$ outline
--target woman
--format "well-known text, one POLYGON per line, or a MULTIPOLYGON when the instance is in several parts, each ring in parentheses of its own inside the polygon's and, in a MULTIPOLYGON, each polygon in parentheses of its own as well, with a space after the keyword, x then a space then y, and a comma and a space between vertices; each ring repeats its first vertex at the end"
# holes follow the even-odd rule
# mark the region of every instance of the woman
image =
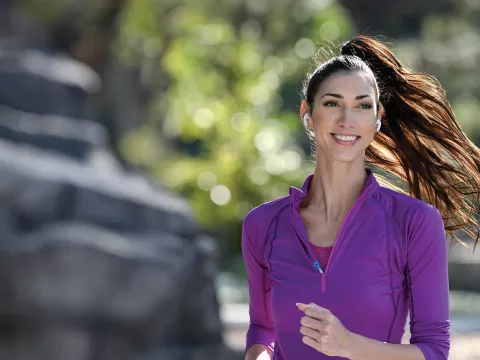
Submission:
POLYGON ((477 213, 480 183, 480 151, 467 138, 458 125, 442 88, 433 76, 415 73, 404 67, 382 43, 364 36, 358 36, 342 46, 340 55, 322 64, 307 78, 300 110, 304 125, 316 143, 316 168, 300 189, 290 187, 290 195, 261 205, 248 213, 243 222, 242 249, 248 277, 250 298, 250 325, 247 336, 246 359, 302 360, 339 358, 381 360, 447 359, 450 345, 449 294, 445 229, 452 235, 455 230, 463 230, 473 236, 478 233, 477 213), (406 180, 411 196, 380 186, 371 169, 365 168, 366 161, 382 168, 387 173, 406 180), (401 344, 408 312, 410 312, 411 344, 401 344))

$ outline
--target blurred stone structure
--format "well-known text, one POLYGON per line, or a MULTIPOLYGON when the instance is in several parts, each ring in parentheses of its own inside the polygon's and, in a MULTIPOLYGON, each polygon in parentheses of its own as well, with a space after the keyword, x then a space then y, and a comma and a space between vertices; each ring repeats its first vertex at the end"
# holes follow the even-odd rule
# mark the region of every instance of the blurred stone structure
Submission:
MULTIPOLYGON (((101 121, 95 97, 102 88, 102 78, 87 65, 74 59, 67 53, 38 42, 34 44, 10 27, 3 32, 0 43, 0 359, 16 360, 175 360, 232 359, 222 343, 222 327, 214 285, 216 249, 215 242, 200 233, 185 200, 172 194, 140 172, 126 169, 119 164, 110 147, 107 132, 101 121)), ((19 22, 31 30, 38 28, 23 20, 19 22)))

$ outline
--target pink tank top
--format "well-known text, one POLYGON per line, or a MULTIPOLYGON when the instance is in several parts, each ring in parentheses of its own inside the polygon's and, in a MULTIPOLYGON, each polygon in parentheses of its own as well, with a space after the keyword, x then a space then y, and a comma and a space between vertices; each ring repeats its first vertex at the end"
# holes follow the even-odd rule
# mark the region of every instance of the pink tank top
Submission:
POLYGON ((325 270, 327 266, 331 251, 332 251, 333 246, 325 247, 318 246, 311 243, 310 243, 320 264, 322 271, 326 271, 325 270))

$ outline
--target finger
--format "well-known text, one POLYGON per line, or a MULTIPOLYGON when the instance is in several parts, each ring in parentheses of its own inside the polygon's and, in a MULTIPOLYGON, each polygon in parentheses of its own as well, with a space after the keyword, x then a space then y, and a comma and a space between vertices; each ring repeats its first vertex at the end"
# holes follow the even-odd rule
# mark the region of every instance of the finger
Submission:
POLYGON ((321 339, 322 335, 317 331, 313 329, 308 327, 302 326, 300 329, 301 334, 309 337, 317 341, 318 341, 321 339))
POLYGON ((328 324, 319 320, 307 316, 303 316, 300 321, 301 325, 305 326, 318 331, 321 332, 327 332, 328 324))
POLYGON ((302 303, 296 303, 297 307, 302 311, 306 311, 309 308, 319 308, 323 309, 323 308, 313 303, 306 304, 302 303))
POLYGON ((310 307, 306 309, 304 313, 308 316, 321 321, 329 322, 333 320, 333 314, 328 310, 324 308, 317 306, 313 307, 310 307))
POLYGON ((308 307, 312 305, 312 304, 296 303, 296 305, 299 309, 300 310, 304 312, 308 307))
POLYGON ((302 338, 302 342, 318 351, 321 351, 321 343, 320 343, 317 341, 308 336, 303 336, 302 338))
POLYGON ((318 305, 313 303, 307 304, 300 303, 296 303, 297 307, 306 314, 306 315, 319 320, 323 321, 330 322, 334 320, 334 316, 333 315, 329 310, 318 305))

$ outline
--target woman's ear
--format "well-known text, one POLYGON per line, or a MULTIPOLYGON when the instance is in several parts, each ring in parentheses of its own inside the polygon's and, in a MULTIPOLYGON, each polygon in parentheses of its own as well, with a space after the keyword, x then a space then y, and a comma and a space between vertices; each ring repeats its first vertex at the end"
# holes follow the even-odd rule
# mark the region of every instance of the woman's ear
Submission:
POLYGON ((300 115, 302 124, 307 128, 309 124, 308 121, 309 116, 310 118, 309 112, 308 105, 305 99, 301 102, 300 109, 300 115))
POLYGON ((301 104, 300 105, 300 115, 303 116, 307 111, 308 113, 308 105, 306 101, 307 100, 302 100, 301 104))

